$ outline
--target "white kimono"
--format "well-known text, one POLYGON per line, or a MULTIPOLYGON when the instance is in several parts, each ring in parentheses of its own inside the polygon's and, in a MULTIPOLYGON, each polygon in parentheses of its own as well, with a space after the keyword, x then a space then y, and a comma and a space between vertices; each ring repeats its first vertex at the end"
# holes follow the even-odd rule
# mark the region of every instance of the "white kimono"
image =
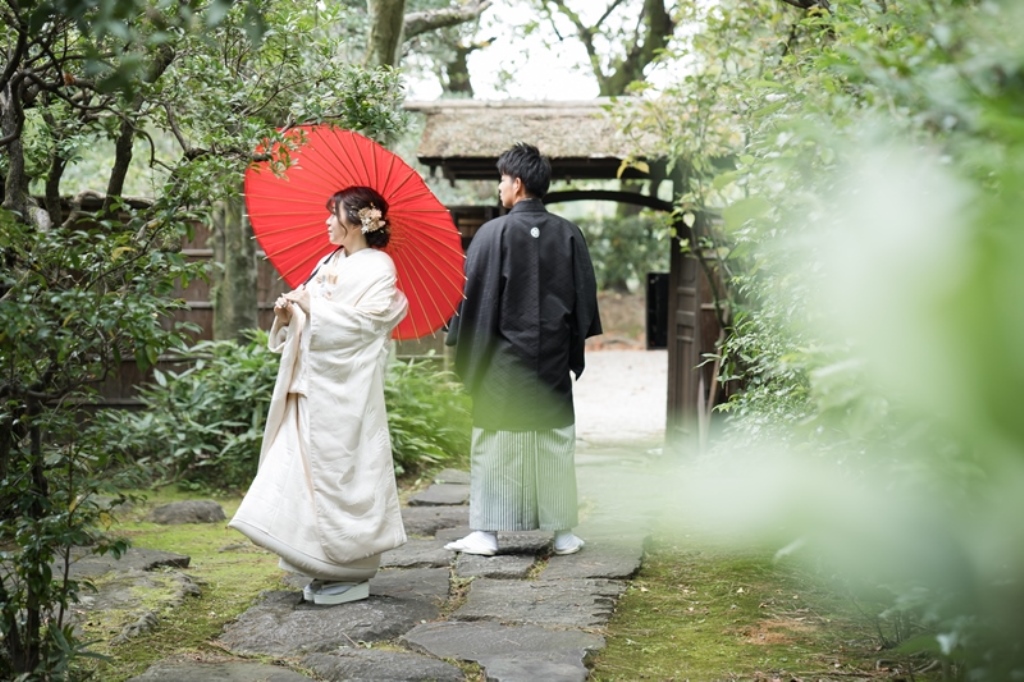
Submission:
POLYGON ((396 287, 396 270, 390 256, 374 248, 365 248, 349 256, 339 250, 324 260, 306 286, 311 298, 308 318, 296 304, 287 327, 275 322, 269 338, 270 349, 283 355, 267 419, 258 472, 229 526, 281 557, 281 568, 324 580, 361 581, 374 576, 382 553, 406 542, 397 491, 383 390, 391 333, 407 312, 407 299, 396 287))

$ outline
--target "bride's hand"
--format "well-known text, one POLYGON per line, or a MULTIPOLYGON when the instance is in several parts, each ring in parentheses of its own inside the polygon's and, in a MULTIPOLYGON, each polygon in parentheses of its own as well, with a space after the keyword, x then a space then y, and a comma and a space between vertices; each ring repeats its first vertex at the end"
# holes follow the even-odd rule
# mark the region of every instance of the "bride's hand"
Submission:
POLYGON ((275 318, 283 324, 287 324, 291 318, 291 302, 285 296, 281 296, 275 301, 274 310, 275 318))
POLYGON ((288 293, 284 294, 284 298, 300 307, 304 313, 309 313, 310 298, 308 291, 303 287, 288 293))

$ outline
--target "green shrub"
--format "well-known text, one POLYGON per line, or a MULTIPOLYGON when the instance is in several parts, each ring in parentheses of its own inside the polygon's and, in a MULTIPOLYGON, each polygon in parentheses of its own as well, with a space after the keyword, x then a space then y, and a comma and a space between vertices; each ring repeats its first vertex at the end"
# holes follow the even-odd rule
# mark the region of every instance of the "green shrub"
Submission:
POLYGON ((455 465, 468 463, 471 428, 470 399, 452 373, 437 366, 435 359, 400 360, 393 364, 387 376, 385 392, 396 471, 400 474, 409 474, 444 463, 455 465))
POLYGON ((580 221, 580 226, 586 238, 593 262, 599 290, 610 289, 622 292, 636 290, 646 285, 647 272, 664 272, 668 270, 670 230, 667 224, 658 217, 644 213, 622 217, 595 217, 580 221))
POLYGON ((145 409, 139 412, 109 411, 98 421, 97 427, 107 432, 110 446, 122 449, 158 483, 175 483, 196 487, 224 489, 247 486, 256 472, 264 425, 276 376, 279 356, 267 350, 266 333, 252 331, 246 344, 229 341, 203 341, 178 354, 186 368, 179 372, 155 370, 153 383, 140 387, 139 397, 145 409))
POLYGON ((0 208, 0 511, 0 679, 20 681, 70 679, 77 659, 89 653, 71 621, 71 609, 84 585, 53 566, 66 560, 73 546, 91 553, 119 551, 123 544, 104 540, 98 496, 117 496, 119 481, 108 473, 115 466, 109 451, 98 449, 81 428, 86 406, 95 399, 96 388, 123 360, 134 357, 140 369, 180 341, 178 329, 164 322, 181 303, 168 296, 176 282, 186 282, 198 272, 174 246, 187 232, 191 217, 159 203, 140 209, 115 204, 112 213, 94 212, 85 219, 40 229, 24 222, 18 214, 0 208))
MULTIPOLYGON (((230 341, 203 341, 180 354, 189 367, 179 372, 154 372, 154 382, 140 388, 139 396, 145 409, 139 412, 111 411, 103 414, 96 424, 111 447, 127 452, 156 485, 170 483, 200 489, 237 489, 247 487, 256 473, 266 417, 276 377, 279 356, 267 349, 266 332, 250 332, 248 343, 240 344, 230 341)), ((467 456, 470 430, 468 400, 450 373, 437 369, 433 360, 396 361, 388 373, 385 389, 396 470, 399 475, 467 456)))
POLYGON ((782 13, 774 0, 741 3, 714 3, 697 23, 707 28, 678 57, 708 66, 682 74, 648 118, 650 132, 665 132, 655 114, 671 112, 678 127, 665 142, 665 149, 693 149, 709 173, 715 156, 731 157, 736 167, 711 179, 694 171, 679 207, 721 207, 723 236, 714 235, 716 260, 729 273, 735 324, 723 348, 724 379, 742 384, 725 408, 733 417, 707 465, 743 471, 753 484, 734 498, 707 493, 690 467, 686 479, 725 510, 750 509, 758 540, 783 527, 808 560, 834 571, 869 596, 890 595, 888 606, 875 617, 892 625, 892 635, 879 635, 879 645, 939 658, 943 680, 1024 680, 1024 623, 1018 607, 1024 563, 1024 536, 1014 530, 1024 487, 1024 426, 1018 399, 1024 382, 1022 282, 1024 247, 1020 225, 1024 176, 1020 31, 1024 23, 1021 3, 948 0, 922 3, 842 2, 797 18, 782 13), (773 519, 749 492, 769 489, 774 500, 815 500, 812 511, 773 519))

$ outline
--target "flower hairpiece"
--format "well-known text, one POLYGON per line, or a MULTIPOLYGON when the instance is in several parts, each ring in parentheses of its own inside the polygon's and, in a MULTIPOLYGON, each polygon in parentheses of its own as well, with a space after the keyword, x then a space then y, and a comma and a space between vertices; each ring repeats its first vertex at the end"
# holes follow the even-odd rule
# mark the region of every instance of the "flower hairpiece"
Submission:
POLYGON ((374 232, 382 228, 386 225, 386 220, 384 220, 381 210, 371 204, 359 210, 357 214, 362 225, 361 230, 363 234, 374 232))

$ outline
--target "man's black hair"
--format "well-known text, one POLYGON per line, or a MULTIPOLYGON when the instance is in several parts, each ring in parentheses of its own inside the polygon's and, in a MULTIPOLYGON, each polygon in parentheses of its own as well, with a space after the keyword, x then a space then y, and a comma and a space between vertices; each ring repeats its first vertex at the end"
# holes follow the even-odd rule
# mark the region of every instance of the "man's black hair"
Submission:
POLYGON ((535 198, 542 199, 546 194, 550 185, 551 175, 551 168, 549 160, 541 154, 535 146, 521 142, 516 144, 501 155, 497 162, 497 168, 500 174, 520 179, 529 195, 535 198))

